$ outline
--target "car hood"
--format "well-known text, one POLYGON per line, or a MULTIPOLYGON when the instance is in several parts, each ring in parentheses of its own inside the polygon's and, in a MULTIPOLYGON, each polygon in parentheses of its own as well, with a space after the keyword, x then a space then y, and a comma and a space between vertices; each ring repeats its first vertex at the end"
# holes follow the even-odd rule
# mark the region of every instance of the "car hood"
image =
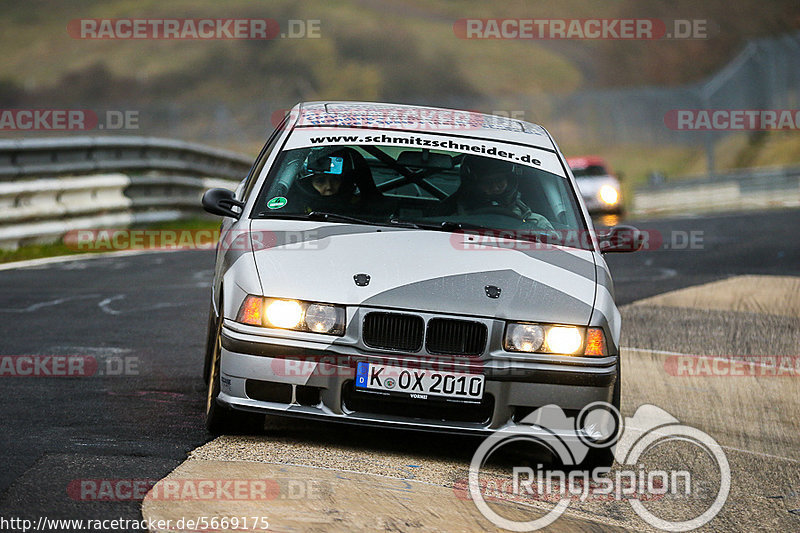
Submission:
POLYGON ((254 257, 264 296, 287 298, 342 304, 510 319, 578 324, 587 324, 591 316, 596 290, 595 258, 590 251, 550 246, 545 249, 530 249, 540 245, 526 241, 507 241, 499 243, 493 238, 435 231, 299 221, 253 220, 252 231, 264 245, 255 245, 254 257), (369 283, 359 286, 353 278, 359 274, 369 275, 369 283), (489 297, 490 286, 500 288, 499 298, 489 297))

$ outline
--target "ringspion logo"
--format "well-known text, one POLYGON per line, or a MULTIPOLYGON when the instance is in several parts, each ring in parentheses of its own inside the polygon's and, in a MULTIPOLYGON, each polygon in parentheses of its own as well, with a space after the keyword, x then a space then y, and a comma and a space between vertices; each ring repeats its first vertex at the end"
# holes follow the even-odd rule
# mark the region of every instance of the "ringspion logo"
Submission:
POLYGON ((484 440, 474 454, 469 468, 468 493, 482 515, 497 526, 512 531, 534 531, 550 525, 562 515, 573 501, 599 498, 627 502, 638 516, 651 526, 668 531, 689 531, 702 526, 714 519, 727 501, 731 484, 731 468, 723 449, 711 436, 696 428, 684 424, 664 410, 649 404, 639 406, 633 416, 623 419, 617 408, 604 402, 595 402, 586 406, 574 417, 570 417, 558 406, 552 404, 540 408, 527 416, 516 426, 497 430, 484 440), (511 473, 511 487, 489 492, 480 472, 489 457, 502 447, 513 443, 525 444, 551 451, 565 470, 538 463, 535 470, 529 466, 513 466, 511 473), (709 462, 709 471, 669 468, 647 469, 643 459, 657 446, 675 445, 680 443, 695 447, 694 453, 709 462), (697 494, 709 474, 711 484, 719 485, 717 491, 697 500, 696 516, 681 519, 663 508, 649 508, 642 503, 649 500, 676 501, 697 494), (546 514, 538 517, 536 507, 529 507, 530 520, 510 519, 500 514, 486 502, 490 498, 514 501, 532 501, 549 502, 552 506, 546 514), (612 478, 610 466, 598 466, 590 469, 582 467, 591 451, 605 449, 611 452, 618 465, 612 478), (571 424, 574 429, 574 438, 565 437, 571 424))

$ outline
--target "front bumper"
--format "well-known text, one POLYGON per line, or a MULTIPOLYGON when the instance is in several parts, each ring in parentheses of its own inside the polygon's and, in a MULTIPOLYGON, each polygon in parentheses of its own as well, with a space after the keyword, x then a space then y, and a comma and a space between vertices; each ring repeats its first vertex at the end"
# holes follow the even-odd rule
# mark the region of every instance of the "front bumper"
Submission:
POLYGON ((320 336, 291 332, 281 332, 277 336, 226 320, 223 324, 219 402, 232 408, 278 415, 323 419, 354 424, 377 425, 420 430, 483 434, 500 429, 513 429, 525 416, 544 405, 556 404, 567 412, 576 412, 595 401, 611 402, 617 376, 616 356, 600 358, 519 355, 501 351, 475 358, 449 358, 381 352, 315 338, 320 336), (483 400, 479 403, 388 398, 384 396, 355 391, 353 383, 357 361, 369 361, 398 366, 420 367, 471 373, 483 373, 486 377, 483 400))

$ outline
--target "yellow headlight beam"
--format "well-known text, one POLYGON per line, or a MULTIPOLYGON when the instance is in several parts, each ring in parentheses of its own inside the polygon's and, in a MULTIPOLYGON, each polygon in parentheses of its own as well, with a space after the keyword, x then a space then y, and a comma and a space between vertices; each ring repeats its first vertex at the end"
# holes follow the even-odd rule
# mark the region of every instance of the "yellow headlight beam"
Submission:
POLYGON ((554 326, 547 331, 546 338, 546 343, 548 350, 553 353, 568 354, 573 354, 581 348, 582 344, 582 336, 580 330, 574 327, 554 326))
POLYGON ((608 205, 612 205, 616 204, 619 200, 619 193, 616 188, 610 185, 603 185, 599 191, 599 196, 602 201, 608 205))
POLYGON ((266 317, 269 324, 275 327, 290 329, 297 327, 303 319, 303 308, 298 302, 290 300, 274 300, 267 305, 266 310, 266 317))

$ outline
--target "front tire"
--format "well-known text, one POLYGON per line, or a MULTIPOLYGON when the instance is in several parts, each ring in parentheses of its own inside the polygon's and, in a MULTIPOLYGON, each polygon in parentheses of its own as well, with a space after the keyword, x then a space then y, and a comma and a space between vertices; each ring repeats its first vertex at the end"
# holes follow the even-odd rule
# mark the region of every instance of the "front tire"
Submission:
MULTIPOLYGON (((615 461, 614 454, 616 443, 605 447, 591 449, 580 466, 586 469, 593 469, 598 467, 611 468, 615 461)), ((621 373, 621 353, 616 364, 617 377, 612 394, 612 406, 616 408, 617 412, 621 413, 621 382, 622 378, 621 373)), ((616 428, 620 428, 621 420, 616 420, 616 428)))
POLYGON ((221 388, 221 374, 220 370, 221 356, 221 337, 222 319, 221 315, 210 323, 214 323, 208 339, 212 341, 207 348, 208 385, 207 392, 206 419, 206 427, 212 435, 233 434, 250 434, 262 431, 264 427, 265 418, 264 414, 235 410, 218 403, 218 398, 221 388))

